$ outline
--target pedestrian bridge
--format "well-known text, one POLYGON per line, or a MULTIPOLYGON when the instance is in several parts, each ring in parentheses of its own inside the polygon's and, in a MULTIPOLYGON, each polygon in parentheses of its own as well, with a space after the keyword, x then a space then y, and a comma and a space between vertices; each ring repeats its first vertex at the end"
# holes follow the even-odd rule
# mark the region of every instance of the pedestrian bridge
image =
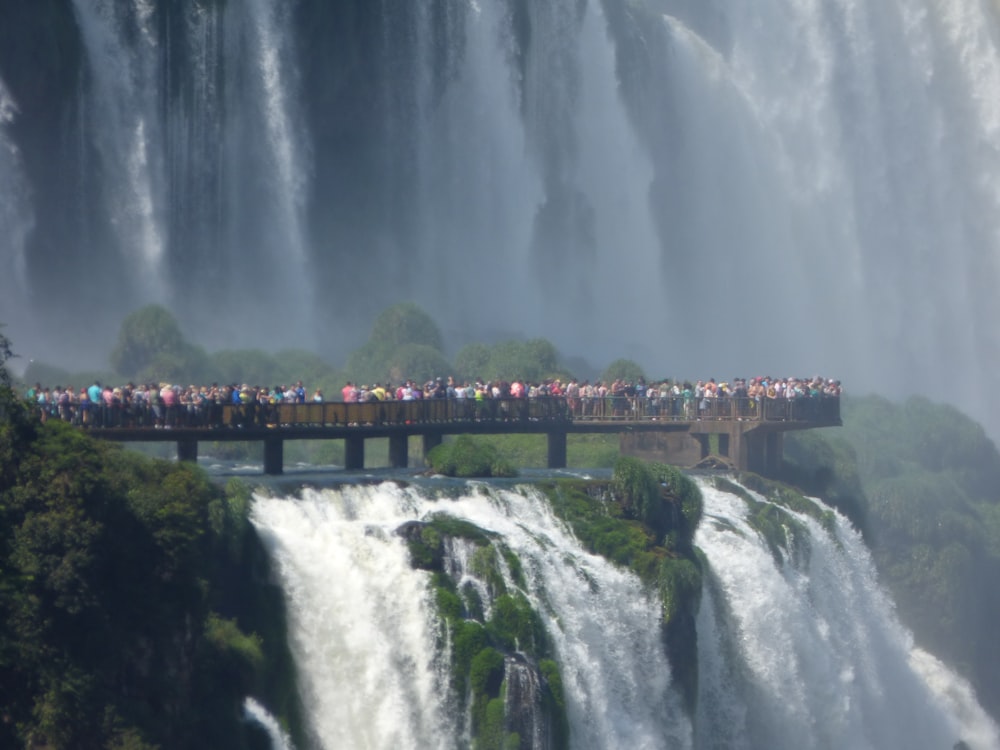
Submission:
POLYGON ((365 469, 365 442, 371 439, 389 439, 389 462, 394 469, 407 467, 410 437, 421 437, 424 456, 447 435, 545 434, 547 438, 549 468, 565 468, 568 435, 592 433, 619 434, 622 453, 690 468, 715 453, 735 468, 773 476, 780 465, 785 431, 841 425, 839 397, 822 396, 787 399, 708 398, 702 409, 692 399, 671 398, 654 401, 613 398, 589 400, 552 397, 509 399, 432 399, 354 403, 215 404, 178 405, 155 412, 151 407, 103 406, 92 410, 82 427, 96 437, 121 442, 176 442, 179 460, 197 460, 199 443, 248 441, 263 443, 264 474, 278 475, 283 472, 283 447, 286 440, 345 440, 345 469, 365 469))

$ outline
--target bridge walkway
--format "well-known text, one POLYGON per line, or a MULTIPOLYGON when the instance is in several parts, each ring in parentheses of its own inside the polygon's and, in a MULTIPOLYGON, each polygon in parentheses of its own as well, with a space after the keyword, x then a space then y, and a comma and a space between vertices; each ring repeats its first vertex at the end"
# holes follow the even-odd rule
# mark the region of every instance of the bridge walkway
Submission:
POLYGON ((368 439, 389 438, 390 465, 404 469, 408 461, 408 438, 422 436, 424 455, 448 434, 545 434, 548 438, 548 463, 551 468, 565 468, 567 434, 619 433, 624 452, 688 466, 707 456, 711 437, 716 434, 720 452, 737 467, 767 473, 780 462, 781 436, 785 431, 841 425, 839 397, 755 400, 734 398, 710 399, 703 409, 689 399, 641 400, 595 399, 590 402, 560 396, 524 399, 433 399, 360 403, 184 404, 169 408, 123 406, 95 408, 73 420, 96 437, 123 442, 176 442, 180 460, 197 460, 199 442, 263 442, 265 474, 282 474, 283 444, 286 440, 345 440, 345 464, 348 469, 364 469, 364 443, 368 439))

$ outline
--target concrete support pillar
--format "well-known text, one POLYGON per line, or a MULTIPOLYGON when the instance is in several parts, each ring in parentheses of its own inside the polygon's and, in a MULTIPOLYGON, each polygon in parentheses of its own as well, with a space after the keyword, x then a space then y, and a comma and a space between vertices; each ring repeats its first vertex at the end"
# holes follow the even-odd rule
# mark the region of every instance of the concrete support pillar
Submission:
POLYGON ((408 436, 405 434, 394 434, 389 437, 389 460, 391 468, 406 468, 408 464, 408 436))
POLYGON ((747 470, 758 474, 765 475, 766 471, 767 435, 760 434, 759 432, 751 432, 744 436, 746 457, 746 461, 743 467, 747 470))
POLYGON ((283 473, 283 439, 275 437, 269 437, 264 440, 264 473, 267 475, 279 475, 283 473))
POLYGON ((783 461, 783 433, 779 432, 775 432, 767 435, 766 455, 766 461, 765 472, 767 476, 773 477, 778 475, 783 461))
POLYGON ((698 441, 700 448, 700 455, 699 460, 707 458, 710 453, 710 436, 707 434, 697 434, 692 436, 698 441))
POLYGON ((553 431, 548 434, 548 468, 552 469, 565 468, 567 465, 567 433, 563 431, 553 431))
POLYGON ((734 466, 741 470, 746 470, 749 468, 750 456, 750 446, 752 442, 752 433, 746 433, 744 425, 735 425, 731 428, 728 438, 728 451, 727 456, 732 462, 734 466))
POLYGON ((182 440, 177 442, 177 456, 179 461, 184 461, 197 462, 198 452, 198 440, 182 440))
POLYGON ((360 470, 364 468, 364 437, 356 435, 345 438, 345 468, 349 470, 360 470))

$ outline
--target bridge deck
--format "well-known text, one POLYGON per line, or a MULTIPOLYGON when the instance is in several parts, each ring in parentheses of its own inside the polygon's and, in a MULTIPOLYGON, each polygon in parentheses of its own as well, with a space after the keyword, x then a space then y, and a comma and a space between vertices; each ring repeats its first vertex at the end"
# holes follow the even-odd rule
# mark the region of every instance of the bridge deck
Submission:
POLYGON ((733 445, 734 463, 744 469, 754 463, 753 435, 772 435, 788 431, 841 424, 839 397, 756 400, 730 398, 712 399, 703 410, 690 400, 668 399, 655 404, 617 399, 596 400, 590 403, 559 397, 484 400, 440 399, 362 403, 250 404, 179 405, 171 408, 98 407, 77 416, 76 421, 95 436, 122 442, 177 442, 180 459, 196 459, 198 442, 260 441, 265 444, 265 472, 281 474, 283 440, 348 440, 348 468, 363 468, 364 439, 390 438, 394 464, 406 466, 406 439, 422 435, 427 450, 449 434, 547 434, 549 441, 549 463, 553 468, 565 466, 565 439, 568 434, 682 433, 696 438, 705 454, 708 434, 723 435, 726 446, 733 445), (749 436, 749 450, 743 446, 745 436, 749 436))

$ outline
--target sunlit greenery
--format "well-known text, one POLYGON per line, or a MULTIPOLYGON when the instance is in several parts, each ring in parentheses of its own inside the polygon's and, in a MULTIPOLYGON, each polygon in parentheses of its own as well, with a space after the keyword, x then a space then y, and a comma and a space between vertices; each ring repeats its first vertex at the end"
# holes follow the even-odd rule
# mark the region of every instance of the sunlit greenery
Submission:
POLYGON ((406 538, 413 566, 431 572, 438 612, 448 631, 452 688, 458 704, 469 711, 474 748, 481 750, 520 747, 519 737, 506 726, 504 704, 507 687, 506 666, 508 660, 515 660, 538 674, 545 720, 550 726, 551 747, 558 749, 568 747, 568 728, 559 667, 553 659, 551 643, 540 618, 524 594, 519 559, 495 535, 441 511, 423 523, 413 522, 398 531, 406 538), (458 588, 457 583, 445 570, 445 544, 448 539, 474 545, 467 572, 482 583, 489 601, 484 603, 477 588, 472 586, 458 588), (518 589, 507 586, 508 575, 518 589), (491 615, 484 614, 488 602, 491 615))
MULTIPOLYGON (((44 425, 30 418, 18 400, 0 394, 0 691, 0 747, 259 748, 259 730, 241 720, 241 703, 247 694, 261 695, 288 723, 289 730, 298 736, 299 714, 286 642, 280 594, 272 584, 246 576, 247 569, 267 570, 267 559, 247 519, 249 492, 236 482, 224 493, 193 465, 154 461, 89 436, 55 419, 44 425)), ((5 338, 0 344, 0 390, 10 350, 5 338)))
POLYGON ((702 502, 700 491, 692 481, 671 467, 628 459, 617 463, 611 482, 569 480, 540 483, 556 513, 567 522, 584 547, 634 571, 662 602, 664 635, 674 677, 689 709, 694 710, 697 692, 697 658, 695 618, 700 600, 703 563, 700 553, 693 545, 693 537, 702 502), (637 518, 638 514, 648 515, 649 523, 637 518))
POLYGON ((643 368, 637 363, 632 360, 621 358, 609 364, 602 374, 601 378, 609 384, 618 379, 633 383, 641 379, 645 380, 645 374, 643 368))

